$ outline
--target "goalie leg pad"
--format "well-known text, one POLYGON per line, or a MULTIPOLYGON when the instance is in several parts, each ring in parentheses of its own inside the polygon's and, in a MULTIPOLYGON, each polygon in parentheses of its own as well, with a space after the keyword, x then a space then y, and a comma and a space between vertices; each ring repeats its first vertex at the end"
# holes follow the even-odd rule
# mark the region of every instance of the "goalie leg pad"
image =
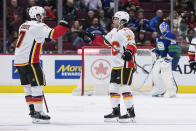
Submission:
POLYGON ((161 65, 161 75, 167 90, 166 93, 167 97, 175 97, 176 95, 177 88, 176 85, 172 72, 172 68, 171 63, 162 63, 165 65, 161 65))
POLYGON ((157 60, 152 71, 153 86, 152 90, 152 94, 153 98, 155 96, 163 96, 165 91, 165 86, 162 81, 161 70, 161 65, 160 67, 162 60, 163 59, 158 59, 160 60, 157 60))

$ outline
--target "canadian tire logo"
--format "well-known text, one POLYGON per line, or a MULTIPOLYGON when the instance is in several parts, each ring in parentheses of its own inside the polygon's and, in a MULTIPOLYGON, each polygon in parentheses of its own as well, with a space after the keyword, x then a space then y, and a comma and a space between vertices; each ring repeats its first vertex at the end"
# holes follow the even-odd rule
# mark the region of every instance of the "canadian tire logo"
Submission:
POLYGON ((109 78, 110 74, 110 66, 111 66, 110 62, 105 59, 96 59, 91 65, 91 73, 93 77, 99 80, 104 80, 108 78, 109 78))

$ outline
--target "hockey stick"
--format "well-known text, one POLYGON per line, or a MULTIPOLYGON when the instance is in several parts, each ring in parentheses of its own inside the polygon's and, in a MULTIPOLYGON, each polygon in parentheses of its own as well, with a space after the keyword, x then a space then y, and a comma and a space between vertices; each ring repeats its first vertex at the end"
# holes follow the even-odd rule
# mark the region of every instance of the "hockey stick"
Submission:
MULTIPOLYGON (((121 52, 119 51, 121 50, 119 50, 113 46, 112 45, 103 35, 100 35, 100 37, 102 37, 108 46, 112 48, 116 51, 122 55, 124 54, 121 52)), ((136 63, 135 62, 136 66, 137 66, 142 69, 145 73, 149 74, 149 71, 148 71, 141 66, 136 63)))
POLYGON ((165 39, 177 42, 182 42, 182 40, 174 39, 169 38, 162 35, 163 36, 160 36, 161 39, 165 39))
MULTIPOLYGON (((144 85, 148 79, 153 69, 154 65, 156 62, 157 61, 154 61, 150 70, 143 82, 137 89, 136 87, 134 91, 138 91, 142 89, 144 86, 144 85)), ((134 89, 134 88, 133 87, 133 89, 134 89)))
POLYGON ((47 112, 48 114, 49 112, 49 111, 45 97, 44 92, 43 93, 43 97, 45 105, 47 112))

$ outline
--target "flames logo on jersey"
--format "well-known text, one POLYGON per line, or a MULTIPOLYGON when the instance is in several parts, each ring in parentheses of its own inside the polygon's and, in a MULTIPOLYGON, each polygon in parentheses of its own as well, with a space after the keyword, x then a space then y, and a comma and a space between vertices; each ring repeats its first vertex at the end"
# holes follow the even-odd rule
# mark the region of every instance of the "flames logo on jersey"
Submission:
POLYGON ((110 62, 109 62, 105 59, 98 59, 94 61, 91 66, 91 73, 93 77, 99 80, 103 80, 109 77, 110 75, 111 66, 110 62))
POLYGON ((81 60, 55 60, 55 79, 79 79, 81 74, 81 60))

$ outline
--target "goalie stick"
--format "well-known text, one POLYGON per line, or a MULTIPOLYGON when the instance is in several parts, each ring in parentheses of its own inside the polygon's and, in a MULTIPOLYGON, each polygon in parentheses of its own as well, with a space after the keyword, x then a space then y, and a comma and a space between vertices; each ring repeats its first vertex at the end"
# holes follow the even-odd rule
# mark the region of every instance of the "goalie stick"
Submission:
MULTIPOLYGON (((124 53, 120 52, 120 50, 119 50, 113 46, 112 45, 104 36, 100 35, 100 38, 101 36, 109 47, 110 47, 121 54, 122 56, 123 54, 124 53)), ((136 66, 137 66, 143 70, 146 74, 149 74, 149 71, 148 71, 141 66, 139 65, 135 62, 136 66)))

